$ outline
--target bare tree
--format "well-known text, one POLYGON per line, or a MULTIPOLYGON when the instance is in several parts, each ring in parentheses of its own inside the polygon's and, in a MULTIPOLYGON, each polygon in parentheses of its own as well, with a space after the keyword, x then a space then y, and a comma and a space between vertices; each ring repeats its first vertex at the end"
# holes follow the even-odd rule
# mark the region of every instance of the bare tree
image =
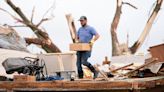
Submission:
POLYGON ((139 38, 130 49, 131 53, 134 54, 141 46, 149 33, 151 29, 153 23, 161 7, 163 0, 157 0, 156 3, 156 5, 153 11, 146 24, 144 29, 139 38))
POLYGON ((111 35, 112 39, 111 37, 112 41, 112 56, 118 56, 122 54, 122 51, 120 47, 123 47, 121 46, 120 45, 120 44, 118 40, 116 31, 119 23, 122 11, 122 6, 123 4, 127 4, 131 6, 136 9, 138 9, 136 7, 128 3, 126 3, 121 0, 117 0, 117 6, 115 15, 113 19, 113 21, 111 25, 111 30, 110 28, 111 32, 111 35))
POLYGON ((147 22, 143 31, 143 32, 139 38, 134 44, 132 47, 128 47, 128 45, 127 45, 128 43, 124 44, 120 44, 118 40, 116 31, 118 26, 122 11, 121 12, 122 8, 122 5, 125 4, 129 5, 134 8, 137 9, 137 8, 129 3, 125 2, 124 2, 121 0, 117 0, 117 7, 115 15, 113 21, 111 25, 111 29, 112 45, 112 56, 117 56, 121 55, 125 52, 130 52, 132 54, 136 53, 139 48, 143 43, 150 30, 155 19, 160 9, 161 5, 163 1, 164 0, 158 0, 156 1, 156 5, 152 13, 147 22))
POLYGON ((44 50, 48 53, 52 53, 61 52, 59 48, 53 43, 48 34, 49 33, 47 33, 42 29, 38 27, 45 21, 50 20, 49 18, 44 18, 44 16, 38 24, 35 24, 33 23, 34 9, 33 10, 31 20, 28 19, 25 15, 20 8, 14 5, 11 0, 5 0, 8 5, 19 15, 21 19, 17 18, 13 16, 12 17, 22 23, 26 26, 30 28, 36 35, 38 38, 25 38, 26 42, 29 44, 31 44, 32 43, 41 45, 44 50))

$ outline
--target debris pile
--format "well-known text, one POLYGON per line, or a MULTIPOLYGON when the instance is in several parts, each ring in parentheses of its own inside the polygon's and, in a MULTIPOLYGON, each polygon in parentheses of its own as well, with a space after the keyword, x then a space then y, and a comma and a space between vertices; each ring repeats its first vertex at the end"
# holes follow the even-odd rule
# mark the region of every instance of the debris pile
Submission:
POLYGON ((151 49, 147 50, 151 53, 145 56, 143 55, 135 56, 137 55, 125 55, 112 57, 112 64, 110 60, 109 62, 106 56, 105 59, 105 61, 103 61, 102 65, 97 65, 98 67, 98 71, 100 72, 100 76, 99 77, 106 79, 106 76, 109 77, 113 77, 113 79, 119 80, 117 79, 131 78, 135 77, 136 78, 141 78, 148 77, 159 76, 164 75, 164 63, 163 65, 164 59, 164 44, 159 44, 161 45, 157 45, 149 48, 151 49), (105 76, 104 76, 104 74, 107 75, 105 76), (116 63, 117 61, 117 65, 116 63))

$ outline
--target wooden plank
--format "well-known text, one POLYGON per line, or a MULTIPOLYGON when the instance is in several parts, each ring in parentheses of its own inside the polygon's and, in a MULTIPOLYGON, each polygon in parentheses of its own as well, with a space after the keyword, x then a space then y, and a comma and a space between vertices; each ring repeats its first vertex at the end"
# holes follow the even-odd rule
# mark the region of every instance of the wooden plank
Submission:
POLYGON ((36 81, 36 77, 35 76, 23 75, 14 75, 14 81, 36 81))
POLYGON ((0 89, 0 92, 7 92, 7 90, 5 89, 0 89))
POLYGON ((74 44, 70 44, 70 50, 73 51, 90 51, 91 49, 91 45, 87 43, 72 43, 74 44))
POLYGON ((117 71, 125 68, 133 65, 133 63, 123 66, 111 71, 112 72, 116 72, 117 71))
POLYGON ((57 53, 50 53, 42 54, 46 56, 53 55, 73 55, 77 53, 73 51, 69 51, 71 52, 67 52, 57 53))
POLYGON ((153 58, 158 58, 160 62, 164 62, 164 43, 162 44, 150 47, 150 52, 153 58))
MULTIPOLYGON (((162 75, 161 77, 157 77, 141 78, 137 78, 133 81, 127 81, 128 79, 123 80, 109 81, 75 81, 55 81, 33 82, 26 82, 22 81, 14 82, 9 81, 7 82, 0 82, 0 89, 8 90, 23 91, 27 90, 36 91, 68 91, 66 90, 73 91, 78 91, 83 90, 87 91, 108 90, 132 90, 130 89, 136 90, 140 90, 147 89, 151 88, 151 89, 156 87, 157 86, 164 86, 164 78, 162 75)), ((123 91, 119 91, 117 92, 121 92, 123 91)), ((129 80, 134 80, 132 79, 131 79, 129 80)))
POLYGON ((143 79, 140 80, 144 80, 142 81, 131 82, 121 81, 108 81, 110 82, 104 81, 83 81, 85 82, 81 81, 57 81, 41 82, 0 82, 0 89, 15 90, 13 89, 18 90, 22 90, 23 92, 23 89, 31 90, 35 91, 39 90, 37 91, 42 91, 47 89, 51 89, 52 92, 53 90, 54 89, 59 91, 68 90, 75 90, 73 91, 78 90, 114 90, 131 89, 139 89, 154 88, 156 83, 154 82, 156 81, 144 81, 145 80, 143 79))

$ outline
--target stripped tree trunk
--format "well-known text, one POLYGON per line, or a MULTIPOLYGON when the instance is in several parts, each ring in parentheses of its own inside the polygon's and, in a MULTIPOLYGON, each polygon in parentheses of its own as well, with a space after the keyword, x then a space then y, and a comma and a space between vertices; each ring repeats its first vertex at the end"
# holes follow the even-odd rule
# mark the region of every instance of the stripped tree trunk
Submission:
POLYGON ((125 4, 129 5, 134 8, 137 9, 136 7, 128 3, 122 2, 122 0, 117 0, 117 7, 115 15, 111 26, 111 30, 112 44, 112 56, 118 56, 123 54, 125 52, 130 52, 131 54, 135 54, 139 48, 140 48, 148 34, 149 33, 153 23, 159 11, 162 4, 163 0, 157 0, 156 6, 155 7, 150 17, 147 22, 145 27, 141 35, 137 41, 136 41, 132 47, 128 47, 127 46, 128 43, 127 43, 123 45, 119 44, 117 37, 117 33, 116 32, 119 21, 120 20, 121 12, 122 5, 125 4), (125 48, 127 47, 127 49, 125 48), (123 51, 124 49, 124 52, 123 51))
MULTIPOLYGON (((43 20, 37 25, 33 24, 32 21, 29 20, 24 14, 19 7, 15 6, 11 1, 12 0, 6 0, 6 3, 20 16, 22 20, 23 24, 24 24, 28 27, 35 33, 37 37, 47 43, 45 44, 41 44, 42 48, 48 53, 52 53, 52 52, 56 53, 57 52, 61 52, 59 48, 52 42, 48 35, 48 34, 38 27, 40 23, 41 24, 44 20, 43 20)), ((31 41, 28 41, 28 39, 26 39, 27 43, 31 41)), ((33 43, 35 43, 34 41, 33 43)))
POLYGON ((157 0, 156 5, 150 17, 149 18, 143 31, 139 38, 130 49, 132 54, 136 53, 136 51, 140 48, 143 43, 145 39, 149 33, 151 29, 153 23, 161 7, 163 0, 157 0))
POLYGON ((75 26, 74 21, 71 14, 67 14, 66 17, 69 28, 71 36, 73 43, 77 42, 76 31, 76 30, 75 26))
POLYGON ((121 13, 122 4, 122 0, 117 0, 117 6, 115 15, 113 21, 111 25, 111 35, 112 39, 111 37, 112 41, 112 56, 117 56, 121 55, 121 50, 120 52, 119 44, 116 32, 118 24, 120 19, 121 13))

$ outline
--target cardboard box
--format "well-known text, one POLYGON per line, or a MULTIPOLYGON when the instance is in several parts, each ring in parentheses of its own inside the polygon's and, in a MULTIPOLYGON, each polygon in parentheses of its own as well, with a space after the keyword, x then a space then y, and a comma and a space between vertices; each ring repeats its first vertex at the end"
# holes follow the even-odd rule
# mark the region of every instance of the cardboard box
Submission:
POLYGON ((36 81, 36 77, 35 76, 23 75, 14 75, 14 81, 23 81, 21 82, 25 81, 32 82, 32 81, 36 81))
POLYGON ((161 44, 154 46, 150 47, 150 49, 149 50, 153 58, 158 58, 160 62, 164 62, 164 43, 162 44, 161 44))
POLYGON ((72 43, 74 44, 70 44, 70 50, 73 51, 90 51, 91 49, 91 48, 90 44, 86 43, 72 43))

